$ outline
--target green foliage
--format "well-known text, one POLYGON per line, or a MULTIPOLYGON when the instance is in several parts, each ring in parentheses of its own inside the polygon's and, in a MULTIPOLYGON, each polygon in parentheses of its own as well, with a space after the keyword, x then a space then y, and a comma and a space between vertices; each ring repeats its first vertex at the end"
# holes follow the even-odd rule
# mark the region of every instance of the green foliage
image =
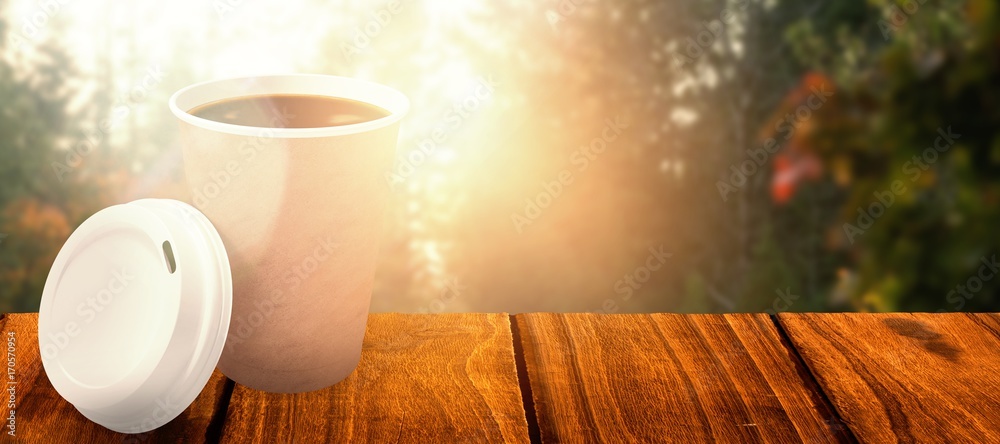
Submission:
POLYGON ((950 292, 977 275, 982 259, 1000 252, 1000 233, 994 229, 999 217, 1000 159, 996 154, 1000 91, 996 44, 999 38, 997 10, 991 2, 927 2, 903 20, 892 20, 895 9, 887 3, 883 14, 867 17, 863 27, 890 29, 889 39, 861 58, 852 57, 832 35, 810 35, 810 50, 824 55, 809 59, 816 68, 839 72, 838 67, 856 65, 852 73, 838 78, 845 93, 836 111, 825 115, 813 140, 828 163, 846 159, 851 181, 842 185, 843 203, 838 223, 860 225, 858 208, 869 209, 879 201, 874 193, 885 193, 896 181, 906 189, 853 243, 843 245, 849 257, 845 265, 859 273, 859 283, 852 296, 858 310, 996 310, 1000 279, 987 280, 981 290, 959 302, 950 292), (932 149, 934 145, 949 128, 960 136, 942 151, 932 149))

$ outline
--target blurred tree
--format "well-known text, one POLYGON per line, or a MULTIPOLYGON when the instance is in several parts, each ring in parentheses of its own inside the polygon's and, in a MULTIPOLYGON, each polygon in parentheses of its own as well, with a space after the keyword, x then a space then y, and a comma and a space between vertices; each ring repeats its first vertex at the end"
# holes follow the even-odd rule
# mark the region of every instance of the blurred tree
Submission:
POLYGON ((87 213, 91 186, 74 181, 73 176, 61 177, 53 168, 53 162, 64 162, 72 143, 73 117, 65 110, 72 93, 66 86, 66 79, 73 74, 72 66, 65 54, 56 47, 45 45, 25 49, 10 47, 6 32, 17 32, 0 18, 0 103, 4 107, 0 113, 0 231, 3 235, 0 239, 0 312, 37 310, 45 278, 57 252, 71 231, 87 213))
POLYGON ((848 292, 856 309, 884 311, 997 310, 1000 281, 991 276, 997 272, 986 265, 1000 250, 1000 234, 994 229, 1000 215, 1000 138, 997 131, 1000 124, 1000 58, 1000 18, 997 4, 989 0, 906 2, 879 1, 874 14, 832 14, 825 19, 836 32, 816 32, 816 26, 805 20, 790 28, 787 34, 802 62, 834 75, 844 91, 835 107, 824 108, 809 142, 831 169, 828 183, 838 186, 842 204, 839 217, 828 227, 831 248, 838 250, 847 269, 839 280, 857 279, 848 292))
MULTIPOLYGON (((803 135, 810 131, 810 118, 796 115, 817 89, 833 88, 832 82, 789 55, 795 47, 784 37, 786 30, 803 20, 817 24, 841 10, 857 16, 866 9, 863 2, 719 1, 688 4, 677 27, 681 36, 670 44, 675 54, 682 54, 681 76, 674 82, 690 87, 674 88, 674 100, 656 112, 669 117, 678 108, 693 110, 698 119, 690 123, 671 119, 670 146, 664 157, 681 159, 687 167, 682 187, 675 193, 671 207, 686 209, 676 223, 682 239, 682 273, 700 284, 714 311, 772 311, 785 293, 796 295, 792 303, 778 303, 776 309, 802 311, 832 309, 825 291, 834 274, 833 262, 822 248, 822 226, 832 212, 829 201, 822 193, 788 202, 792 195, 811 193, 813 189, 797 190, 795 180, 817 176, 817 163, 802 143, 803 135)), ((650 175, 647 187, 653 189, 678 182, 668 174, 650 175)), ((834 32, 824 23, 816 33, 823 35, 834 32)))
MULTIPOLYGON (((498 137, 457 135, 447 144, 459 151, 455 165, 427 163, 408 184, 413 193, 397 201, 388 248, 381 267, 400 280, 381 292, 414 293, 431 257, 443 256, 444 268, 470 287, 458 300, 473 300, 478 310, 507 310, 512 306, 559 311, 600 310, 609 299, 622 311, 759 311, 773 307, 779 289, 800 296, 789 310, 823 310, 831 307, 827 291, 836 276, 838 260, 823 249, 826 227, 838 209, 831 187, 802 187, 788 205, 773 205, 770 164, 762 164, 731 192, 721 193, 716 183, 730 180, 737 168, 773 134, 775 120, 795 111, 820 83, 834 83, 790 55, 796 48, 785 33, 804 19, 815 39, 852 31, 858 24, 845 27, 827 18, 858 20, 876 10, 862 1, 834 2, 715 0, 711 1, 583 3, 549 2, 536 5, 492 2, 466 21, 435 23, 431 33, 418 13, 393 19, 417 21, 410 39, 375 41, 369 58, 385 45, 403 45, 399 53, 427 55, 393 61, 392 69, 419 73, 449 65, 453 58, 432 59, 440 42, 476 61, 473 71, 496 76, 500 81, 496 113, 489 114, 506 130, 498 137), (656 272, 628 302, 613 290, 616 282, 642 265, 651 248, 660 246, 675 253, 669 264, 656 272), (606 120, 620 115, 629 127, 583 171, 571 160, 599 135, 606 120), (538 197, 562 170, 572 173, 572 182, 547 204, 538 205, 538 197), (510 214, 526 214, 529 205, 544 206, 530 225, 515 230, 510 214), (445 198, 432 188, 449 181, 463 185, 445 198), (495 27, 495 17, 506 17, 504 28, 495 27)), ((796 124, 793 140, 781 139, 778 145, 791 173, 818 162, 804 142, 811 129, 796 124)), ((442 90, 434 88, 431 97, 413 97, 415 107, 428 107, 442 90)), ((342 38, 332 38, 327 53, 337 54, 342 38)), ((350 67, 336 66, 335 72, 353 74, 350 67)), ((401 158, 415 145, 400 145, 401 158)), ((414 74, 414 83, 427 77, 414 74)))

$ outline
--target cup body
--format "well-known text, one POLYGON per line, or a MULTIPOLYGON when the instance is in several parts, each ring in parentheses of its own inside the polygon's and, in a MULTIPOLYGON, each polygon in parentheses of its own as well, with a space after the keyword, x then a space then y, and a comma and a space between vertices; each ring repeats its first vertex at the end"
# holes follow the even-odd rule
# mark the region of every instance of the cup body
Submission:
MULTIPOLYGON (((179 119, 185 170, 194 205, 206 215, 219 232, 228 251, 233 277, 233 305, 228 337, 218 367, 228 377, 250 388, 281 393, 305 392, 330 386, 349 376, 359 362, 369 308, 383 211, 389 190, 386 175, 393 162, 400 120, 409 107, 405 95, 385 86, 349 78, 315 75, 287 75, 219 80, 194 85, 178 91, 170 100, 171 109, 179 119), (389 116, 358 124, 324 128, 263 128, 232 125, 199 118, 187 113, 200 105, 229 98, 260 94, 307 94, 353 99, 376 105, 390 112, 389 116)), ((275 124, 287 117, 287 110, 273 110, 275 124)))

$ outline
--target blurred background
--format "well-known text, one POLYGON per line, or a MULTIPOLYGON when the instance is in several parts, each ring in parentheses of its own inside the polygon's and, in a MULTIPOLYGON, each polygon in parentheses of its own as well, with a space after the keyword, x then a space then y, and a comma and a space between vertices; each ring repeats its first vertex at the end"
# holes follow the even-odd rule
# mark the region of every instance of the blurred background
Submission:
POLYGON ((103 207, 144 197, 189 199, 169 96, 187 84, 229 76, 295 72, 323 73, 371 79, 398 88, 410 97, 413 110, 403 122, 383 239, 372 310, 405 312, 524 311, 622 312, 845 311, 999 311, 996 253, 1000 250, 1000 15, 996 1, 874 0, 785 1, 489 0, 308 1, 266 2, 259 0, 113 2, 109 0, 0 0, 0 311, 37 311, 45 278, 59 248, 78 224, 103 207))

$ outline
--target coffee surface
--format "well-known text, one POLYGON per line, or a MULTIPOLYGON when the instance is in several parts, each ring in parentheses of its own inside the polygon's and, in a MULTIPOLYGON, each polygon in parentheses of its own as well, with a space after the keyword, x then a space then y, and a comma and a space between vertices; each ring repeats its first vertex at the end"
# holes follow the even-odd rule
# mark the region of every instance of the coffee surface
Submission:
POLYGON ((311 95, 283 94, 269 94, 237 97, 208 103, 189 110, 191 115, 223 123, 245 126, 279 128, 314 128, 347 125, 375 120, 390 115, 388 111, 370 104, 350 99, 311 95))

